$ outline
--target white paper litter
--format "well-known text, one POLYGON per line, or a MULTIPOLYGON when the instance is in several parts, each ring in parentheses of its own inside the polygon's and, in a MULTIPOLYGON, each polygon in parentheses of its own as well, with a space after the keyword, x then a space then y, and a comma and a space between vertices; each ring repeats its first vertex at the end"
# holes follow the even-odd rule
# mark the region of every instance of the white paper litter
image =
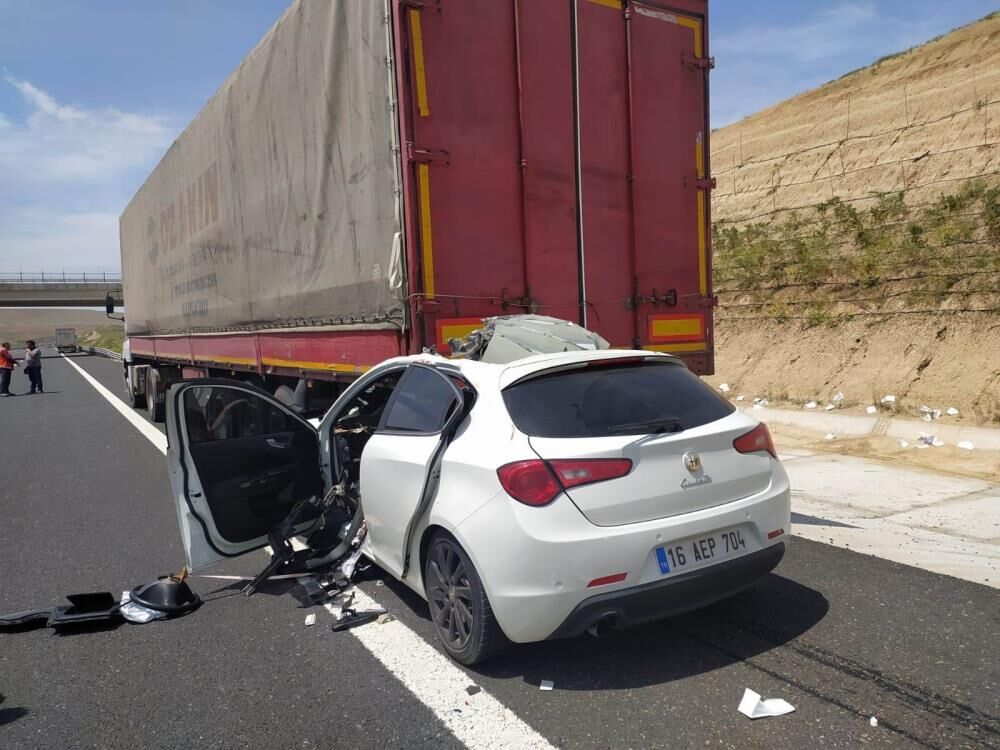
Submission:
POLYGON ((736 397, 736 401, 741 401, 745 400, 745 396, 743 395, 739 395, 736 397))
POLYGON ((831 411, 835 409, 836 408, 833 403, 829 403, 824 407, 824 411, 831 411))
POLYGON ((361 548, 360 547, 341 564, 341 571, 345 577, 349 580, 352 578, 356 565, 362 554, 361 548))
POLYGON ((167 613, 151 609, 138 604, 131 601, 130 592, 123 591, 120 603, 119 611, 125 619, 131 622, 141 624, 147 623, 153 620, 165 618, 167 613))
POLYGON ((877 413, 877 407, 873 405, 868 405, 870 406, 866 407, 866 412, 869 414, 873 414, 877 413))
POLYGON ((828 433, 825 435, 825 439, 829 441, 829 440, 833 440, 836 439, 836 435, 832 433, 828 433))
POLYGON ((923 414, 924 421, 931 421, 935 420, 940 417, 941 413, 940 409, 932 409, 925 405, 920 406, 920 410, 923 414))
POLYGON ((540 684, 539 689, 543 691, 550 691, 554 689, 554 682, 550 680, 541 680, 540 684))
POLYGON ((950 407, 946 410, 946 414, 950 416, 958 416, 959 414, 959 410, 954 407, 950 407))
POLYGON ((769 402, 767 399, 760 399, 759 404, 763 407, 764 407, 768 406, 769 402))
POLYGON ((837 402, 843 401, 845 397, 843 393, 839 392, 833 396, 832 401, 837 402))
POLYGON ((896 395, 885 395, 879 400, 883 404, 894 404, 896 401, 896 395))
POLYGON ((907 448, 909 445, 908 441, 901 439, 899 443, 900 448, 907 448))
POLYGON ((752 401, 755 404, 759 403, 762 399, 759 397, 753 397, 752 401))
POLYGON ((750 689, 746 688, 737 710, 749 718, 753 719, 778 716, 793 712, 796 708, 781 698, 762 699, 760 694, 750 689))
POLYGON ((317 617, 315 613, 311 613, 305 617, 305 626, 313 626, 316 622, 317 617))
POLYGON ((722 392, 729 392, 731 389, 728 383, 721 383, 718 388, 722 392))
POLYGON ((964 441, 957 443, 957 447, 961 449, 970 451, 974 449, 974 443, 967 441, 964 441))
POLYGON ((872 716, 869 722, 871 727, 877 727, 878 725, 878 719, 874 716, 872 716))
POLYGON ((817 402, 813 401, 811 401, 804 404, 804 408, 809 409, 815 409, 817 406, 817 402))

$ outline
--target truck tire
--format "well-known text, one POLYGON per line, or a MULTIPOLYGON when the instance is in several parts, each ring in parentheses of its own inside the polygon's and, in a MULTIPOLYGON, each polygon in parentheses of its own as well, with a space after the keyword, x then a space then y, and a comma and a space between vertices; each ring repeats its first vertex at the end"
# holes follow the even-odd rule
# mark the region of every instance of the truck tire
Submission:
POLYGON ((134 409, 142 409, 146 407, 146 398, 145 394, 139 394, 135 392, 128 381, 126 381, 126 387, 129 405, 134 409))
POLYGON ((156 394, 158 384, 160 380, 160 374, 155 368, 150 367, 147 374, 146 383, 146 392, 145 397, 147 414, 150 420, 155 423, 162 423, 165 419, 165 403, 161 402, 157 403, 156 394))

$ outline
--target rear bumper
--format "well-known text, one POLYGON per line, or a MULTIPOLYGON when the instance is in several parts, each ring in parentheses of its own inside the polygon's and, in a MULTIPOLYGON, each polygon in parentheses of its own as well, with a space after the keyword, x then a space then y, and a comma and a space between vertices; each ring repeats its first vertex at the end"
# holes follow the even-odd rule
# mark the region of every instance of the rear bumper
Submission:
POLYGON ((772 570, 781 560, 785 551, 785 543, 779 543, 748 555, 668 579, 621 590, 596 595, 582 601, 547 639, 555 639, 579 636, 602 620, 613 619, 614 627, 627 627, 695 610, 732 595, 752 585, 772 570))

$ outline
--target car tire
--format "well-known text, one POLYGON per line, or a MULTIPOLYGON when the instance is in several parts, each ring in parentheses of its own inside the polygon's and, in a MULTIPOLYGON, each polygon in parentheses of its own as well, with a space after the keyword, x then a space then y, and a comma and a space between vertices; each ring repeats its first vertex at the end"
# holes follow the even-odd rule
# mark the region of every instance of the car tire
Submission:
POLYGON ((468 555, 452 536, 439 532, 432 539, 427 549, 424 570, 424 586, 432 621, 445 650, 455 661, 467 666, 481 663, 498 654, 510 645, 494 615, 481 579, 468 555))

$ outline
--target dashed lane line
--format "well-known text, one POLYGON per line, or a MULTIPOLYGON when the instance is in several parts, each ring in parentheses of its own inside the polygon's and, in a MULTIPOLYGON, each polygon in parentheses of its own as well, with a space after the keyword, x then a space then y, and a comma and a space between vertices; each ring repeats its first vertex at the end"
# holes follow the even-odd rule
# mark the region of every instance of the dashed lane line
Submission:
MULTIPOLYGON (((554 746, 484 689, 471 696, 465 691, 474 681, 464 671, 398 619, 384 624, 371 624, 346 631, 357 640, 425 706, 430 709, 448 730, 461 742, 472 750, 489 750, 513 747, 547 749, 554 746)), ((136 413, 76 363, 64 356, 66 360, 105 399, 165 455, 167 447, 165 435, 136 413)), ((379 606, 375 600, 356 588, 354 601, 357 607, 367 609, 379 606)), ((332 604, 325 607, 333 614, 332 604)))

